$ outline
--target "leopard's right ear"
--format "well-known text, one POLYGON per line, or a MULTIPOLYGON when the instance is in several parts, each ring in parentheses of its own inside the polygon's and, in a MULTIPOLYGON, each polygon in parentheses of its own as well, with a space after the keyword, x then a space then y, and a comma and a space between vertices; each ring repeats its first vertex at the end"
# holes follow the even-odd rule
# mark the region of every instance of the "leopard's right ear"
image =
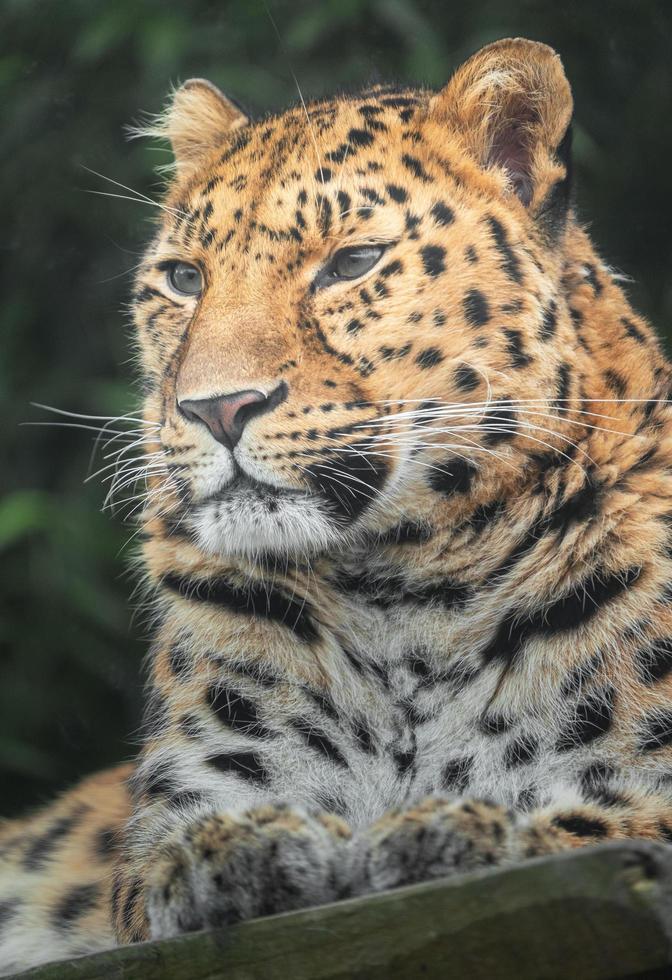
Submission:
POLYGON ((430 114, 448 124, 461 136, 466 147, 483 168, 500 168, 507 176, 510 189, 524 206, 537 218, 542 218, 549 227, 561 226, 567 209, 571 178, 570 129, 573 106, 571 91, 560 58, 553 49, 544 44, 522 38, 501 39, 485 47, 468 59, 430 103, 430 114))
POLYGON ((249 119, 241 109, 212 83, 204 79, 194 78, 187 81, 174 91, 168 107, 153 125, 135 128, 133 135, 152 136, 170 140, 178 178, 188 177, 197 170, 211 153, 218 149, 230 134, 249 123, 249 119))

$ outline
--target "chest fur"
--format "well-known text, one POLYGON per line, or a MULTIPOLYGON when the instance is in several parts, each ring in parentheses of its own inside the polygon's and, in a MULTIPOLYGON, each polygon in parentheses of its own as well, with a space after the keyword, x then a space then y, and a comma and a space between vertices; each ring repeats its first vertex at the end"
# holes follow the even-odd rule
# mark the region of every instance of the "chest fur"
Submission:
MULTIPOLYGON (((480 632, 474 612, 404 606, 377 610, 353 604, 342 614, 348 634, 336 629, 327 637, 333 660, 339 664, 328 684, 320 688, 283 679, 262 688, 253 678, 232 674, 227 666, 210 696, 211 708, 201 742, 193 742, 180 759, 186 766, 182 782, 193 787, 203 754, 208 759, 237 755, 243 759, 260 759, 265 778, 252 787, 255 797, 289 798, 345 815, 353 824, 367 823, 391 808, 433 793, 487 797, 511 806, 540 804, 560 783, 573 781, 595 756, 592 746, 564 751, 557 738, 576 706, 570 699, 558 700, 549 686, 547 698, 531 691, 519 698, 515 712, 497 709, 502 666, 483 664, 477 647, 467 638, 480 632)), ((203 788, 231 808, 236 806, 235 792, 221 784, 208 766, 203 766, 203 788)), ((249 780, 239 805, 249 805, 249 780)))

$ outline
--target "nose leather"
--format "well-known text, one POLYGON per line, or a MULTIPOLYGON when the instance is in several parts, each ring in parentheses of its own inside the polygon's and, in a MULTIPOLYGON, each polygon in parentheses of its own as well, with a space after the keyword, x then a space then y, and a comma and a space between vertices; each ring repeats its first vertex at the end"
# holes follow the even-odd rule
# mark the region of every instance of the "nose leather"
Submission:
POLYGON ((242 436, 245 425, 254 417, 264 413, 274 406, 271 398, 256 390, 246 390, 205 399, 187 399, 180 402, 179 407, 182 413, 192 421, 203 422, 217 441, 231 449, 236 445, 242 436))

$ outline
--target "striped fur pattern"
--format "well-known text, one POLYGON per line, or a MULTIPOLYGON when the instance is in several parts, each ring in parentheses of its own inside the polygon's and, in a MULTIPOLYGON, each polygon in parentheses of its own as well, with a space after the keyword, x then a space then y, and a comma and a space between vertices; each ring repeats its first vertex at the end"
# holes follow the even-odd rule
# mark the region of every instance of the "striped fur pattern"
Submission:
POLYGON ((6 973, 49 958, 212 926, 617 838, 672 840, 672 504, 670 371, 655 337, 597 254, 571 210, 568 196, 571 96, 557 55, 541 44, 501 41, 474 55, 440 93, 383 86, 310 104, 252 124, 211 85, 195 80, 178 92, 159 128, 172 139, 177 167, 138 278, 134 306, 146 393, 142 445, 149 488, 143 512, 143 561, 158 621, 152 649, 143 747, 133 767, 92 779, 34 817, 0 829, 0 961, 6 973), (252 389, 268 399, 233 444, 187 413, 183 405, 252 389), (177 262, 189 263, 202 277, 198 292, 182 294, 171 285, 177 262), (356 278, 339 274, 363 247, 375 262, 356 278))

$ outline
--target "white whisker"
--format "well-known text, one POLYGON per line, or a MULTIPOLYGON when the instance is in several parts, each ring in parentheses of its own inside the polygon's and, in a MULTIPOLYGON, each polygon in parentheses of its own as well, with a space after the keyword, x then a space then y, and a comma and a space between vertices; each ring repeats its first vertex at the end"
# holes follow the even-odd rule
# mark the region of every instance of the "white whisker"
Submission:
MULTIPOLYGON (((186 213, 178 209, 173 208, 156 201, 141 192, 90 168, 82 164, 82 169, 86 170, 87 172, 120 188, 136 196, 127 199, 142 203, 149 204, 166 212, 182 217, 187 217, 186 213)), ((103 195, 104 192, 91 190, 87 193, 99 194, 103 195)), ((110 194, 107 196, 116 196, 110 194)))

